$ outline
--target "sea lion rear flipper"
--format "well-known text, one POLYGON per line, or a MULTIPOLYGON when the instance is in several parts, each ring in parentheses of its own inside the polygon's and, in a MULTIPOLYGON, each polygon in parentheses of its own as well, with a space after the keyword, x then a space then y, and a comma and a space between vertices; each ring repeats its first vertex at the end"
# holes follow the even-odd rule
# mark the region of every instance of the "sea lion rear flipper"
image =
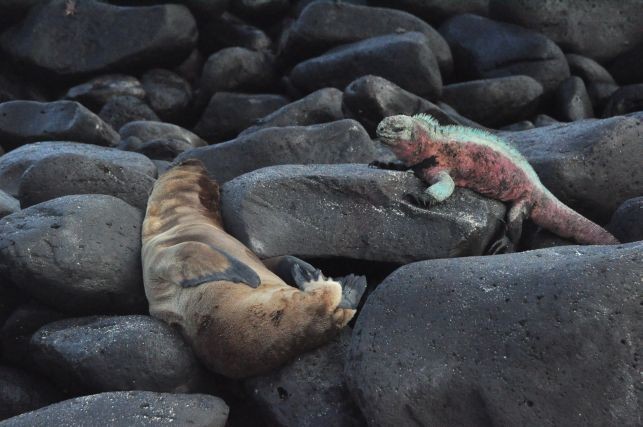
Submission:
POLYGON ((367 287, 367 281, 365 276, 359 276, 352 274, 336 280, 342 285, 342 299, 338 307, 348 309, 356 309, 367 287))
POLYGON ((294 256, 286 255, 263 260, 264 265, 288 284, 303 289, 304 283, 316 280, 318 277, 323 278, 321 271, 317 269, 310 264, 294 256))

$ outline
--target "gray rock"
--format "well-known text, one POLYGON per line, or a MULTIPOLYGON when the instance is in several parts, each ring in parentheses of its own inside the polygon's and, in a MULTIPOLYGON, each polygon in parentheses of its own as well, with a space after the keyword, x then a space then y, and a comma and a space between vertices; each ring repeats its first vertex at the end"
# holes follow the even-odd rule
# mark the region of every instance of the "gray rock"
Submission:
POLYGON ((187 0, 183 3, 198 17, 204 17, 209 20, 210 19, 214 19, 223 13, 229 5, 230 0, 187 0))
POLYGON ((301 355, 288 365, 269 375, 251 378, 245 381, 245 386, 251 398, 259 404, 268 418, 276 425, 287 427, 337 426, 345 427, 366 425, 361 415, 352 400, 344 384, 343 374, 345 357, 351 340, 350 331, 346 331, 326 345, 315 350, 301 355))
POLYGON ((76 313, 105 313, 140 312, 146 305, 142 281, 140 254, 140 233, 143 216, 139 210, 114 197, 105 195, 76 195, 62 197, 36 205, 0 219, 0 276, 18 289, 46 304, 62 311, 76 313))
POLYGON ((154 160, 154 162, 158 168, 159 176, 169 170, 172 166, 171 162, 162 160, 154 160))
POLYGON ((119 133, 122 141, 126 141, 131 138, 137 138, 142 144, 161 139, 170 139, 182 141, 194 148, 208 145, 207 142, 202 139, 197 135, 190 131, 179 126, 167 123, 151 121, 133 121, 120 128, 119 133))
POLYGON ((608 83, 592 83, 587 86, 587 91, 594 106, 594 111, 599 111, 603 110, 609 99, 613 93, 617 91, 620 87, 616 84, 608 83))
POLYGON ((618 239, 622 242, 631 242, 643 240, 643 197, 637 197, 627 200, 621 204, 615 212, 606 228, 618 239))
POLYGON ((277 81, 275 59, 270 53, 261 51, 254 51, 241 47, 229 47, 216 52, 209 57, 204 66, 201 78, 200 88, 201 92, 199 97, 206 102, 215 92, 226 91, 253 91, 270 90, 277 81))
POLYGON ((518 122, 502 127, 501 130, 506 131, 520 131, 532 129, 535 127, 534 123, 528 120, 525 120, 518 122))
POLYGON ((120 7, 93 0, 76 1, 71 8, 66 0, 52 0, 32 9, 28 16, 16 26, 5 32, 0 38, 0 46, 15 59, 63 76, 75 76, 101 72, 124 67, 148 67, 170 63, 176 63, 189 54, 197 39, 197 29, 195 20, 187 8, 180 5, 158 5, 146 7, 120 7))
POLYGON ((351 120, 342 120, 325 124, 302 127, 298 126, 278 128, 267 128, 238 138, 234 140, 212 146, 195 149, 184 153, 177 158, 176 163, 186 159, 195 158, 203 162, 211 177, 221 184, 245 173, 267 166, 289 164, 369 163, 377 157, 378 148, 358 122, 351 120))
POLYGON ((304 92, 310 92, 325 87, 335 87, 342 90, 355 79, 368 74, 378 75, 417 95, 432 99, 440 97, 442 86, 442 80, 435 56, 425 35, 415 32, 402 34, 379 36, 335 48, 320 56, 301 62, 292 69, 290 76, 293 85, 304 92))
POLYGON ((420 192, 427 187, 411 173, 380 170, 361 165, 312 165, 302 166, 288 165, 259 170, 240 177, 224 185, 222 191, 222 213, 227 230, 246 245, 261 258, 290 254, 306 258, 344 257, 354 259, 402 263, 423 259, 481 254, 499 229, 505 213, 504 204, 484 198, 468 190, 459 189, 444 203, 430 209, 419 208, 404 199, 406 194, 420 192))
POLYGON ((95 426, 98 419, 103 426, 112 427, 189 425, 195 427, 225 427, 229 411, 227 405, 219 398, 201 394, 177 394, 136 391, 102 393, 68 400, 9 419, 0 424, 3 427, 48 427, 54 425, 70 425, 85 427, 95 426))
POLYGON ((637 338, 643 334, 640 319, 640 296, 643 291, 643 243, 618 246, 574 246, 487 257, 424 261, 402 267, 387 278, 370 296, 356 323, 346 369, 348 386, 370 425, 392 426, 411 425, 461 426, 518 425, 575 425, 594 426, 639 424, 640 408, 637 399, 637 338))
POLYGON ((116 96, 111 98, 101 109, 99 113, 100 118, 111 125, 115 129, 119 129, 128 123, 134 121, 161 121, 157 115, 143 99, 131 96, 116 96))
POLYGON ((45 380, 23 370, 11 367, 4 366, 0 366, 0 421, 17 415, 40 408, 62 399, 61 393, 54 389, 52 385, 45 380))
POLYGON ((562 2, 547 0, 490 0, 490 17, 512 23, 535 30, 550 38, 567 52, 578 53, 603 62, 608 61, 643 39, 640 26, 641 4, 639 0, 623 0, 616 3, 609 1, 588 2, 584 0, 569 0, 562 2))
POLYGON ((424 21, 408 13, 392 9, 371 7, 343 3, 315 2, 305 8, 287 33, 281 55, 291 58, 302 59, 321 54, 329 49, 340 45, 359 41, 373 37, 396 33, 411 32, 420 32, 427 37, 429 45, 435 56, 443 76, 450 76, 453 66, 453 61, 448 44, 436 30, 424 21))
POLYGON ((449 17, 466 13, 470 13, 482 16, 488 16, 489 0, 459 0, 455 1, 451 0, 368 0, 370 4, 403 9, 431 23, 438 23, 449 17))
POLYGON ((11 101, 0 104, 0 141, 4 147, 10 150, 25 144, 40 141, 69 140, 102 146, 113 146, 117 144, 119 139, 117 133, 99 117, 77 102, 71 101, 59 101, 44 103, 33 101, 11 101))
POLYGON ((289 0, 236 0, 231 3, 232 10, 241 15, 250 17, 251 18, 264 19, 281 16, 290 6, 289 0))
POLYGON ((32 359, 32 355, 29 345, 32 335, 43 326, 47 324, 65 318, 63 314, 44 305, 34 302, 28 302, 17 307, 6 320, 0 331, 0 336, 4 359, 14 365, 23 367, 32 371, 35 366, 32 359))
POLYGON ((643 83, 640 83, 621 87, 612 94, 608 100, 603 113, 603 117, 608 117, 627 114, 628 113, 639 111, 643 111, 643 83))
POLYGON ((272 41, 263 30, 247 23, 239 18, 225 11, 220 17, 203 22, 200 27, 200 33, 199 42, 201 50, 206 54, 210 54, 224 48, 237 46, 257 51, 270 49, 272 45, 272 41))
POLYGON ((181 76, 169 70, 163 69, 152 69, 144 74, 141 78, 142 85, 147 95, 147 100, 149 105, 152 109, 163 121, 176 122, 182 121, 188 112, 192 99, 192 89, 189 83, 181 76))
MULTIPOLYGON (((43 90, 31 79, 30 79, 12 65, 9 58, 0 50, 0 103, 15 100, 29 100, 46 101, 46 96, 43 90)), ((1 22, 3 17, 0 17, 1 22)))
POLYGON ((543 87, 539 82, 528 76, 519 75, 489 79, 470 81, 443 86, 442 100, 453 107, 462 115, 483 125, 494 127, 525 119, 533 114, 539 106, 540 99, 543 93, 543 87))
POLYGON ((195 127, 194 131, 212 144, 232 139, 259 119, 268 115, 287 104, 289 100, 282 95, 268 94, 244 94, 225 92, 218 92, 213 95, 205 111, 195 127))
POLYGON ((593 107, 584 82, 579 76, 571 76, 562 82, 555 94, 558 113, 558 117, 563 121, 575 121, 594 117, 593 107))
POLYGON ((155 180, 148 175, 102 160, 89 158, 79 154, 60 154, 45 158, 35 163, 26 170, 21 179, 19 188, 18 197, 24 208, 62 196, 80 194, 102 194, 114 196, 143 211, 147 208, 147 200, 154 184, 155 180))
POLYGON ((461 124, 456 116, 444 110, 427 100, 401 88, 397 85, 381 77, 370 75, 359 78, 349 84, 344 91, 343 100, 343 108, 348 116, 357 120, 365 127, 370 134, 374 135, 376 127, 384 117, 400 114, 411 115, 422 113, 432 114, 441 124, 461 124))
POLYGON ((149 316, 137 315, 133 316, 98 316, 61 320, 45 325, 32 335, 30 344, 33 359, 41 371, 51 378, 61 389, 72 393, 135 390, 182 393, 194 392, 203 373, 189 345, 185 343, 179 332, 164 322, 149 316))
POLYGON ((241 135, 245 135, 256 131, 262 129, 273 127, 300 126, 305 126, 330 122, 340 120, 344 118, 342 111, 342 92, 335 88, 325 88, 314 92, 298 100, 288 104, 278 109, 272 113, 264 117, 257 120, 254 125, 242 132, 241 135))
POLYGON ((607 83, 616 84, 610 73, 601 65, 593 59, 577 54, 566 54, 565 57, 568 63, 572 75, 581 77, 587 86, 592 83, 607 83))
POLYGON ((71 87, 66 93, 65 98, 71 100, 79 102, 93 111, 98 112, 112 97, 119 96, 133 96, 141 99, 145 99, 146 93, 140 82, 137 78, 131 76, 120 74, 109 74, 94 78, 85 83, 71 87))
POLYGON ((505 136, 525 155, 538 174, 544 185, 563 202, 587 217, 601 223, 607 222, 615 209, 625 200, 643 194, 643 168, 640 167, 643 156, 643 124, 640 119, 625 117, 616 117, 602 120, 588 120, 565 124, 560 124, 519 132, 511 133, 505 136))
POLYGON ((0 188, 13 196, 17 196, 21 177, 27 168, 36 162, 48 157, 59 154, 78 154, 93 159, 105 161, 122 167, 126 169, 130 169, 155 178, 157 174, 156 166, 150 159, 137 153, 130 153, 112 148, 99 147, 94 145, 71 142, 51 142, 47 141, 24 145, 0 157, 0 188))
POLYGON ((451 47, 456 71, 464 80, 500 77, 511 75, 528 75, 541 83, 546 93, 553 92, 565 78, 569 76, 569 69, 566 59, 558 46, 542 34, 514 25, 499 22, 471 14, 466 14, 453 17, 443 24, 439 30, 451 47))
POLYGON ((0 218, 11 214, 17 212, 21 209, 20 201, 14 198, 5 192, 0 189, 0 218))
POLYGON ((609 71, 620 84, 633 84, 643 82, 643 41, 632 48, 623 53, 616 58, 614 60, 609 67, 609 71))
POLYGON ((534 117, 533 122, 536 128, 537 127, 543 127, 552 125, 560 123, 560 122, 552 117, 545 114, 539 114, 534 117))

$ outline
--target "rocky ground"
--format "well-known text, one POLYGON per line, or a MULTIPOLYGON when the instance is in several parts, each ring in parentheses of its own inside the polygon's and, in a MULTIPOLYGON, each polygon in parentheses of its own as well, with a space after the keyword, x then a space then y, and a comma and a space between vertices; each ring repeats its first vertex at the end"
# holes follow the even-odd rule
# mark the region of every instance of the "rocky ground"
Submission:
POLYGON ((186 0, 180 5, 162 1, 0 0, 0 421, 1 426, 72 425, 316 426, 407 425, 641 425, 640 368, 643 278, 643 11, 641 1, 365 0, 344 1, 276 0, 186 0), (234 382, 204 370, 178 332, 148 315, 141 274, 140 231, 149 192, 157 178, 176 160, 198 157, 222 186, 222 211, 227 230, 263 258, 292 253, 334 274, 366 273, 370 286, 356 321, 334 341, 266 375, 234 382), (376 125, 386 115, 433 114, 442 123, 487 128, 510 142, 527 157, 547 187, 565 203, 610 230, 623 244, 612 246, 577 246, 527 223, 519 253, 484 257, 490 244, 503 233, 506 205, 460 188, 445 203, 426 210, 410 204, 402 197, 424 185, 411 173, 368 168, 367 163, 391 157, 373 138, 376 125))

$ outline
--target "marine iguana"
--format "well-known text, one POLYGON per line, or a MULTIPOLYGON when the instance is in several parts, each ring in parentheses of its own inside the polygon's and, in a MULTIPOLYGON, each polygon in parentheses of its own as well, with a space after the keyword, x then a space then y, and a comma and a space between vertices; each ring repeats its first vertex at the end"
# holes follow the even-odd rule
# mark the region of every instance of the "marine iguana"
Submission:
POLYGON ((442 126, 430 115, 421 114, 413 116, 399 115, 387 117, 380 122, 376 131, 378 140, 389 146, 406 169, 410 168, 430 185, 423 194, 409 195, 419 204, 428 207, 445 200, 452 194, 455 186, 468 188, 491 198, 505 202, 511 202, 507 220, 507 239, 499 240, 489 251, 497 254, 503 247, 510 252, 517 243, 522 231, 522 221, 528 217, 536 224, 563 237, 572 239, 581 244, 619 244, 618 240, 604 229, 576 212, 557 199, 541 182, 535 171, 524 157, 514 148, 499 138, 483 130, 451 125, 442 126))

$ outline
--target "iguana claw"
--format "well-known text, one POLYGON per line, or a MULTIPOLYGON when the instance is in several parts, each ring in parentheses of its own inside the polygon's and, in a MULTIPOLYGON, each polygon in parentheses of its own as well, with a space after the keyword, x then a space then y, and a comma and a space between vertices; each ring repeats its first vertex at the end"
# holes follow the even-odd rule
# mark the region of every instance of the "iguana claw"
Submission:
POLYGON ((439 203, 434 197, 426 193, 410 193, 405 196, 410 202, 417 206, 425 208, 431 208, 439 203))

